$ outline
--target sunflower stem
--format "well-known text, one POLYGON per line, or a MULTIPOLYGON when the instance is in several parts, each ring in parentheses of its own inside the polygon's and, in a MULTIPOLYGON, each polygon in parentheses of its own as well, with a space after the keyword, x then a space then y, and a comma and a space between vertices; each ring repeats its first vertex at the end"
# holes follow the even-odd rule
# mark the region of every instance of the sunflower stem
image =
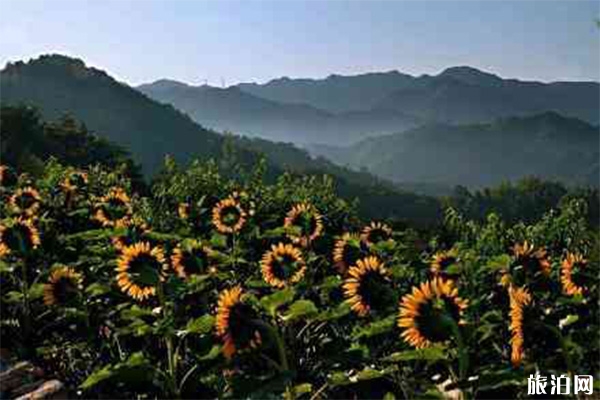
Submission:
POLYGON ((542 326, 549 331, 553 333, 558 340, 560 344, 561 350, 567 369, 567 371, 570 377, 573 377, 575 369, 568 351, 567 344, 562 334, 559 329, 553 326, 543 323, 542 322, 542 326))
POLYGON ((252 323, 259 327, 265 329, 268 333, 275 341, 280 362, 281 368, 284 371, 289 371, 289 366, 285 350, 285 344, 281 336, 273 326, 262 321, 258 319, 253 319, 252 323))
POLYGON ((444 318, 448 326, 450 327, 457 342, 459 350, 459 380, 462 381, 467 378, 466 377, 468 369, 468 353, 461 333, 458 325, 454 319, 446 315, 444 318))
MULTIPOLYGON (((172 336, 168 333, 164 338, 167 351, 167 363, 168 369, 169 385, 173 393, 177 397, 179 397, 179 392, 178 388, 176 384, 176 377, 175 362, 174 358, 172 336)), ((162 311, 164 317, 167 313, 167 306, 164 292, 164 288, 162 282, 158 282, 157 292, 160 304, 162 311)))
POLYGON ((25 348, 26 352, 29 352, 29 343, 31 327, 31 316, 30 309, 29 290, 27 268, 27 258, 24 258, 21 265, 22 281, 22 285, 21 285, 23 296, 23 320, 24 338, 25 348))

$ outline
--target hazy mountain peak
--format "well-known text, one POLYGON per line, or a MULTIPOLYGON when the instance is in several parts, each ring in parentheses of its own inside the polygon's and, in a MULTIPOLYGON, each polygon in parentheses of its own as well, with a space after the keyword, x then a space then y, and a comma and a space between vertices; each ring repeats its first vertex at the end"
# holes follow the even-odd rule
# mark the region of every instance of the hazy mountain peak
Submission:
POLYGON ((168 79, 160 79, 153 82, 139 85, 138 88, 151 87, 158 90, 164 90, 182 88, 189 88, 190 85, 176 80, 168 79))
POLYGON ((496 75, 482 71, 476 68, 468 66, 454 66, 446 69, 439 74, 440 77, 450 77, 465 83, 479 85, 497 85, 502 83, 503 79, 496 75))
POLYGON ((8 75, 17 74, 23 71, 32 71, 41 72, 58 76, 71 76, 80 79, 84 79, 94 77, 99 77, 106 78, 109 76, 103 71, 95 68, 89 67, 81 59, 61 54, 49 54, 33 58, 26 62, 20 61, 7 63, 2 72, 8 75))

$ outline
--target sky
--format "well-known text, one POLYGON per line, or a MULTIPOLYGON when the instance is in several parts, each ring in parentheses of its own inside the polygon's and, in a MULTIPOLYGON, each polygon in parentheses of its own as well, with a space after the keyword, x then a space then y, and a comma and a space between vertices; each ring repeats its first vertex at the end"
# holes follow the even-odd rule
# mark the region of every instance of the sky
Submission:
POLYGON ((0 65, 9 61, 26 60, 46 53, 59 53, 81 58, 89 65, 105 70, 119 80, 135 85, 163 78, 173 79, 193 84, 231 85, 240 82, 263 82, 283 76, 321 78, 333 73, 347 75, 367 72, 396 70, 414 75, 437 74, 449 66, 468 65, 509 78, 546 81, 567 80, 600 80, 600 28, 596 22, 600 15, 600 2, 579 0, 461 0, 396 0, 272 0, 97 0, 0 0, 0 65))

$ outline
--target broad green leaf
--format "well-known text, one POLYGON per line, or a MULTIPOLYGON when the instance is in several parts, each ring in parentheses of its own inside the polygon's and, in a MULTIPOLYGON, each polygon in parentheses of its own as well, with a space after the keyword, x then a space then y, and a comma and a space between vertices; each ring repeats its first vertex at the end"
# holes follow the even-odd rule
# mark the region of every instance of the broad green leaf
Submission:
POLYGON ((355 340, 366 338, 382 334, 390 331, 394 328, 396 321, 396 315, 394 314, 363 327, 358 327, 353 330, 352 337, 355 340))
POLYGON ((320 313, 316 318, 317 320, 322 321, 329 321, 337 319, 343 317, 347 315, 351 312, 351 309, 347 302, 343 302, 335 308, 326 310, 320 313))
POLYGON ((211 315, 207 314, 203 316, 192 320, 188 322, 185 330, 191 333, 202 334, 206 334, 210 332, 213 328, 215 318, 211 315))
POLYGON ((384 358, 384 361, 395 362, 411 361, 416 360, 434 361, 443 360, 447 358, 443 347, 439 346, 434 346, 422 349, 408 350, 394 353, 384 358))
POLYGON ((559 327, 562 329, 578 321, 579 320, 579 316, 574 314, 571 314, 566 317, 560 320, 559 323, 559 327))
POLYGON ((261 298, 259 303, 261 307, 265 309, 271 316, 275 316, 275 314, 278 308, 292 301, 295 295, 295 291, 291 288, 285 288, 287 289, 280 290, 270 295, 261 298))
POLYGON ((315 315, 319 312, 317 308, 312 301, 306 300, 298 300, 289 307, 288 312, 281 318, 285 321, 292 321, 296 320, 300 318, 307 318, 315 315))
POLYGON ((215 359, 221 355, 221 351, 222 349, 220 345, 214 345, 207 354, 204 355, 198 358, 199 360, 203 361, 207 361, 215 359))
POLYGON ((45 285, 41 283, 37 283, 37 284, 32 285, 29 289, 28 293, 30 300, 34 300, 42 298, 44 293, 44 287, 45 285))
POLYGON ((99 282, 94 282, 85 289, 85 293, 92 297, 94 297, 102 295, 108 293, 111 289, 109 285, 106 285, 99 282))

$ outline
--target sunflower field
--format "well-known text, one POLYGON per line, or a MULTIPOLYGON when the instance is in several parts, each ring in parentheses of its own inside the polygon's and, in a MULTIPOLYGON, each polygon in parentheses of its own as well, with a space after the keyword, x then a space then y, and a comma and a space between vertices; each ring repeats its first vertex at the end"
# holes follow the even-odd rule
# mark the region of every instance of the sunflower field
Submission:
POLYGON ((276 398, 297 399, 346 398, 527 398, 527 378, 530 374, 591 375, 599 382, 598 234, 585 224, 585 204, 575 198, 532 224, 506 224, 493 213, 482 223, 467 220, 451 208, 440 226, 427 231, 398 228, 388 221, 362 221, 354 205, 336 196, 334 182, 327 178, 284 175, 267 184, 260 166, 253 171, 225 177, 213 163, 195 163, 185 170, 168 161, 149 189, 137 194, 122 170, 97 167, 81 170, 50 161, 38 179, 1 166, 0 257, 2 347, 9 348, 15 358, 31 360, 67 385, 71 397, 94 398, 276 398))

